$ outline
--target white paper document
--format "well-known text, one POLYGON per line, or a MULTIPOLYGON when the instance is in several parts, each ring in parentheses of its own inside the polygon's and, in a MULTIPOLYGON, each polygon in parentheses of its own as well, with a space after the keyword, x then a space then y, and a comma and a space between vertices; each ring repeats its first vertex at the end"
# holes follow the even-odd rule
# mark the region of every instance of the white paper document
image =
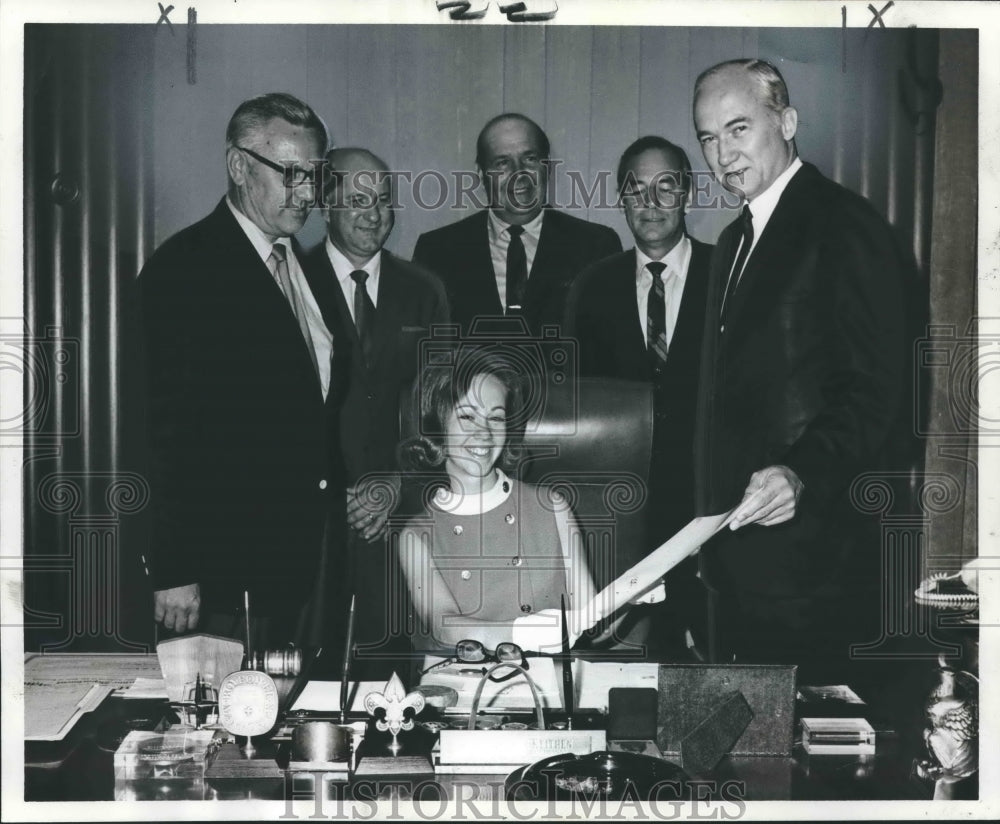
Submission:
POLYGON ((61 684, 54 682, 26 686, 24 709, 25 726, 24 741, 54 741, 63 739, 82 715, 95 709, 113 690, 113 686, 75 682, 61 684))
MULTIPOLYGON (((321 712, 340 712, 340 695, 341 683, 337 681, 309 681, 304 688, 293 706, 291 710, 307 710, 321 712)), ((350 711, 365 712, 364 701, 365 696, 372 692, 382 693, 385 689, 386 681, 364 681, 359 683, 351 681, 348 694, 352 696, 350 711)))
POLYGON ((669 571, 686 558, 695 553, 710 538, 729 523, 735 509, 721 514, 695 518, 662 545, 637 563, 596 595, 584 612, 584 630, 588 629, 655 586, 669 571))

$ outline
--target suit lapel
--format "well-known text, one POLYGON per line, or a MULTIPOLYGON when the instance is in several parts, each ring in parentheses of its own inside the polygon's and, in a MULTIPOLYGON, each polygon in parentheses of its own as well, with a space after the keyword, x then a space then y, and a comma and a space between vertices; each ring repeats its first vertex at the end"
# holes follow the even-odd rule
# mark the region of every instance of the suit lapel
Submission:
POLYGON ((335 325, 330 328, 339 328, 349 341, 354 352, 360 352, 360 341, 353 318, 337 274, 334 269, 324 248, 323 257, 330 277, 332 305, 336 314, 334 321, 335 325))
POLYGON ((504 308, 500 300, 491 253, 488 223, 488 209, 484 209, 477 214, 467 251, 467 264, 469 295, 482 295, 492 301, 493 309, 487 314, 502 315, 504 308))
POLYGON ((287 303, 281 290, 267 266, 264 262, 223 199, 216 211, 220 229, 219 248, 226 250, 229 265, 241 280, 245 281, 250 278, 254 287, 287 303))
POLYGON ((803 188, 808 186, 813 166, 804 166, 790 180, 748 261, 727 315, 727 323, 739 326, 739 319, 756 304, 770 302, 776 284, 791 274, 793 258, 797 244, 787 243, 788 238, 797 237, 801 232, 798 225, 804 213, 798 206, 803 188))
POLYGON ((526 292, 526 302, 533 306, 540 305, 541 297, 549 288, 550 283, 557 277, 560 270, 559 248, 563 248, 562 237, 562 226, 559 213, 550 209, 544 209, 538 244, 529 274, 526 292))
POLYGON ((708 287, 708 275, 709 249, 692 239, 692 250, 684 285, 676 324, 668 355, 668 363, 673 359, 683 358, 686 350, 699 341, 705 317, 705 298, 708 287))
MULTIPOLYGON (((228 258, 227 262, 239 280, 239 288, 245 296, 250 288, 257 291, 260 298, 267 303, 285 338, 290 357, 296 357, 306 364, 314 382, 317 393, 321 398, 321 384, 301 329, 288 301, 265 262, 264 262, 223 199, 217 208, 216 213, 219 219, 219 247, 227 249, 228 258), (229 235, 229 244, 224 243, 225 232, 229 235)), ((295 239, 291 237, 292 251, 305 275, 306 271, 302 250, 295 239)), ((278 326, 270 330, 272 335, 278 332, 278 326)))
POLYGON ((337 296, 340 291, 333 269, 325 250, 326 245, 322 244, 307 255, 307 261, 310 265, 304 267, 307 280, 316 299, 327 327, 336 333, 339 322, 337 296))
POLYGON ((617 317, 621 328, 627 357, 641 357, 644 361, 646 352, 644 322, 640 320, 636 276, 636 253, 634 247, 623 255, 623 262, 615 278, 615 293, 618 297, 618 309, 611 317, 617 317))
POLYGON ((405 299, 405 293, 401 281, 403 276, 399 271, 392 256, 383 250, 382 255, 374 329, 374 341, 372 357, 372 364, 378 363, 384 351, 395 341, 397 331, 402 325, 401 317, 404 308, 402 304, 405 299))

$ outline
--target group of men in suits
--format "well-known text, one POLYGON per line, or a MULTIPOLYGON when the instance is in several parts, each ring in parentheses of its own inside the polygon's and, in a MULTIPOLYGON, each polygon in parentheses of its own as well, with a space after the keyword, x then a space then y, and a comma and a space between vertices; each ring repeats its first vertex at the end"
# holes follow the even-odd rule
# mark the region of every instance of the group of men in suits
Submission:
POLYGON ((730 660, 798 660, 818 647, 842 650, 844 637, 830 622, 862 553, 878 552, 858 542, 847 489, 885 442, 898 399, 903 356, 900 280, 904 265, 887 225, 868 204, 799 160, 793 143, 798 120, 779 72, 761 60, 720 63, 698 77, 693 117, 706 160, 719 181, 748 204, 713 249, 687 235, 684 218, 692 206, 691 165, 683 150, 661 137, 639 138, 621 156, 617 178, 620 200, 635 247, 623 253, 615 231, 546 206, 548 139, 540 126, 521 114, 503 114, 488 122, 479 135, 476 159, 490 207, 418 238, 412 265, 383 250, 394 223, 392 176, 384 161, 362 148, 329 151, 325 241, 306 256, 294 241, 319 185, 301 170, 326 152, 327 130, 309 107, 288 95, 268 94, 241 104, 227 130, 228 193, 212 215, 163 243, 140 274, 149 354, 155 509, 155 618, 177 632, 239 620, 239 592, 250 590, 265 613, 317 635, 324 595, 358 593, 362 639, 390 654, 406 644, 392 645, 394 560, 384 535, 402 485, 396 469, 399 394, 419 370, 419 342, 447 320, 474 336, 484 318, 518 316, 532 333, 554 324, 578 340, 582 374, 651 382, 654 414, 649 496, 650 550, 694 516, 738 508, 732 526, 704 546, 698 561, 667 581, 673 629, 684 629, 704 584, 716 600, 715 657, 730 660))

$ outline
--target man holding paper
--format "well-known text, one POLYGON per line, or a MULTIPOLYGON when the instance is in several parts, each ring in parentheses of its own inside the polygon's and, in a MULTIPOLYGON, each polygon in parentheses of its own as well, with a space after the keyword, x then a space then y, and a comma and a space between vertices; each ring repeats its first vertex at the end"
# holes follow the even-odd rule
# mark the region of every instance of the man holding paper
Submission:
POLYGON ((718 593, 719 660, 800 663, 847 658, 850 644, 874 640, 856 619, 878 604, 871 597, 859 605, 856 587, 878 585, 879 549, 875 536, 863 537, 863 522, 850 500, 851 482, 862 472, 876 468, 896 414, 905 362, 902 276, 905 264, 888 225, 867 201, 822 176, 815 167, 798 159, 794 140, 798 124, 783 78, 773 66, 760 60, 736 60, 714 66, 699 76, 694 89, 694 122, 706 161, 719 181, 745 200, 740 217, 723 231, 711 261, 695 446, 696 495, 700 514, 724 512, 739 503, 730 524, 702 549, 702 576, 718 593))

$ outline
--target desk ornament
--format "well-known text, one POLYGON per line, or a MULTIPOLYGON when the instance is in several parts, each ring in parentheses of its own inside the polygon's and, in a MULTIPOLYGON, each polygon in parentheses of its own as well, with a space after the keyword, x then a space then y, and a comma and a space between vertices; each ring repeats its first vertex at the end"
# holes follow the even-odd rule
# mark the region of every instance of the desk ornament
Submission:
POLYGON ((377 731, 366 734, 358 760, 356 775, 389 775, 433 772, 430 759, 430 748, 433 742, 433 736, 422 729, 415 730, 415 716, 423 710, 425 705, 424 696, 418 692, 407 692, 395 671, 381 693, 375 692, 368 693, 364 699, 364 706, 370 717, 369 726, 377 731), (408 733, 405 741, 400 741, 400 733, 408 733))
POLYGON ((955 786, 961 781, 974 775, 978 769, 978 678, 970 673, 947 667, 944 656, 939 656, 939 683, 928 698, 926 705, 927 726, 923 732, 928 754, 928 759, 916 761, 916 771, 919 777, 935 781, 934 800, 947 800, 962 797, 955 786))

